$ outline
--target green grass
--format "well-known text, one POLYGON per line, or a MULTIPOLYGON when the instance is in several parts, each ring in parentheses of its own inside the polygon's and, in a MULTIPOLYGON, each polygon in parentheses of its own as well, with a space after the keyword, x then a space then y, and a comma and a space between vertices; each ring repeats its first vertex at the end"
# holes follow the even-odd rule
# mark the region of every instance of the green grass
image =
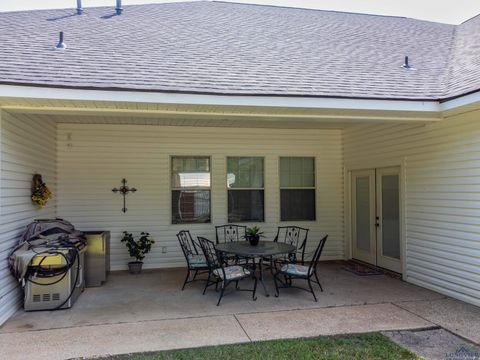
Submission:
POLYGON ((256 359, 260 360, 321 359, 373 359, 385 360, 402 359, 417 359, 416 355, 394 343, 380 333, 338 336, 302 339, 280 340, 231 345, 214 346, 209 347, 150 353, 144 353, 109 357, 102 359, 119 360, 180 360, 195 359, 200 360, 204 359, 213 360, 219 359, 224 360, 245 360, 256 359))

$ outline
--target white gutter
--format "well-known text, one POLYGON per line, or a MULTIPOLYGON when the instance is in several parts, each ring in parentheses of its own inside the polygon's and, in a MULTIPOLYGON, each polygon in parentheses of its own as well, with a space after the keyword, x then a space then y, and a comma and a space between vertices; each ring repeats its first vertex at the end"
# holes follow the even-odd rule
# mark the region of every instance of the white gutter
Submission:
POLYGON ((247 106, 270 107, 308 108, 317 109, 339 109, 393 111, 440 112, 440 104, 436 101, 375 100, 359 99, 324 98, 302 97, 248 96, 203 95, 197 94, 165 93, 159 93, 131 91, 90 90, 8 85, 0 85, 0 97, 32 99, 45 99, 91 101, 133 102, 142 103, 171 104, 207 105, 226 106, 247 106))

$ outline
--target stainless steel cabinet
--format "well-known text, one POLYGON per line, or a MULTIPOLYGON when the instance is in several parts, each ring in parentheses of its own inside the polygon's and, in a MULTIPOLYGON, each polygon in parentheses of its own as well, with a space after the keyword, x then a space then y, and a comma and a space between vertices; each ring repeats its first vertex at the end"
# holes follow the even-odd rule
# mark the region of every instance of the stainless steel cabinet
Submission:
POLYGON ((110 269, 110 261, 109 257, 110 249, 110 231, 87 231, 85 232, 87 239, 87 248, 85 256, 85 283, 86 287, 92 287, 101 286, 106 280, 107 274, 110 269))

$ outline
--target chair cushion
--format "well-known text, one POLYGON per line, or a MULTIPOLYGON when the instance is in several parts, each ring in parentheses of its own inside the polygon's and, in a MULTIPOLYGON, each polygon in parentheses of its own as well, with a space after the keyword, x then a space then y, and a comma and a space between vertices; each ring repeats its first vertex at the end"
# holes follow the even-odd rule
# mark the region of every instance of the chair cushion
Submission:
POLYGON ((224 274, 222 270, 220 269, 216 269, 214 270, 214 274, 224 280, 231 280, 233 279, 245 277, 245 276, 250 275, 250 271, 241 266, 237 265, 232 265, 234 266, 230 266, 224 267, 226 279, 223 279, 224 274))
POLYGON ((281 267, 281 272, 284 273, 295 276, 307 276, 312 274, 314 268, 310 269, 310 274, 309 272, 309 267, 307 266, 296 264, 287 264, 281 267))
POLYGON ((207 266, 206 260, 204 255, 197 254, 193 254, 188 256, 189 260, 189 263, 191 267, 203 267, 207 266))

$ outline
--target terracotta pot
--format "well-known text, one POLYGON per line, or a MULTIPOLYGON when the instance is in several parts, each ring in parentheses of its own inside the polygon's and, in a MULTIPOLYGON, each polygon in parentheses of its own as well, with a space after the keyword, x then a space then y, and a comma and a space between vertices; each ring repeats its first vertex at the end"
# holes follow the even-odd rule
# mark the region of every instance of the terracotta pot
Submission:
POLYGON ((135 262, 130 262, 128 263, 129 271, 132 274, 139 274, 141 271, 142 270, 143 262, 139 261, 133 261, 135 262))

